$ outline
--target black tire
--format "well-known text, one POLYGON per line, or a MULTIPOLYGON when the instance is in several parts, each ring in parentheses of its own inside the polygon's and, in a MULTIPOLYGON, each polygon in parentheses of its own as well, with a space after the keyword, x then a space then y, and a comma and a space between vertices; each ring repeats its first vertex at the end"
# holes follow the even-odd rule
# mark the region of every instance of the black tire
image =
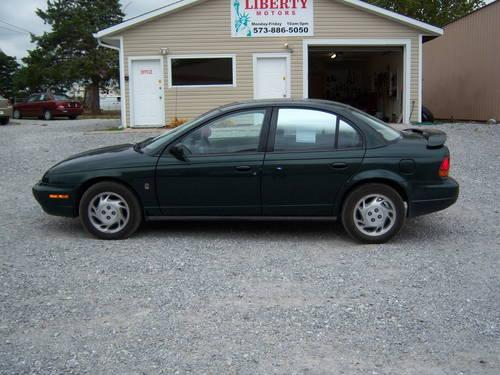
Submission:
MULTIPOLYGON (((350 193, 344 202, 342 213, 342 222, 347 233, 354 239, 362 243, 375 244, 379 244, 387 242, 397 235, 405 223, 406 215, 405 203, 399 193, 391 187, 387 185, 379 183, 368 183, 357 188, 350 193), (374 195, 379 195, 387 198, 392 204, 395 215, 392 219, 392 226, 388 225, 387 232, 377 235, 376 233, 372 234, 366 234, 355 224, 355 214, 357 205, 364 199, 374 195)), ((378 215, 378 213, 365 211, 369 215, 378 215)), ((391 219, 379 216, 383 220, 389 220, 391 219)))
POLYGON ((76 120, 77 118, 77 116, 69 116, 69 119, 72 120, 76 120))
POLYGON ((136 232, 141 223, 143 218, 141 205, 139 201, 132 191, 122 184, 110 181, 106 181, 97 183, 86 190, 81 199, 79 207, 80 220, 86 231, 95 237, 106 240, 115 240, 126 239, 136 232), (114 233, 107 233, 98 229, 91 221, 96 219, 91 219, 89 213, 89 205, 91 205, 95 198, 99 197, 102 193, 111 193, 116 194, 122 198, 128 206, 128 222, 118 231, 114 233))
POLYGON ((45 110, 43 115, 43 119, 47 121, 53 120, 53 116, 51 111, 49 110, 45 110))
POLYGON ((10 118, 8 117, 2 117, 4 118, 0 118, 0 125, 7 125, 9 122, 10 118))
POLYGON ((22 114, 20 110, 16 109, 17 110, 14 110, 13 114, 13 118, 16 119, 20 119, 22 118, 22 114))

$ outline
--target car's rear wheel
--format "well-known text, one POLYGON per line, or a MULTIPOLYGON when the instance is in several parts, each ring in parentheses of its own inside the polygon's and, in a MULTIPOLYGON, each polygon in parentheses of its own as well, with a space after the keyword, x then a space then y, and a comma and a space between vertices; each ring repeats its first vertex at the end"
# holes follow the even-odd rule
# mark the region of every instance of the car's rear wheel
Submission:
POLYGON ((5 118, 0 118, 0 125, 7 125, 9 122, 10 118, 8 117, 3 117, 5 118))
POLYGON ((126 239, 137 230, 142 220, 142 212, 140 204, 137 198, 128 188, 121 184, 109 181, 105 181, 96 184, 92 186, 84 193, 80 202, 79 210, 81 222, 86 230, 92 235, 101 239, 109 240, 126 239))
POLYGON ((51 111, 49 110, 45 110, 44 113, 44 119, 48 121, 52 120, 53 119, 53 115, 51 111))
POLYGON ((14 109, 13 115, 14 119, 20 119, 22 118, 22 114, 20 110, 16 109, 15 111, 14 109))
POLYGON ((342 222, 348 234, 353 238, 361 242, 377 244, 384 243, 388 241, 398 234, 404 224, 406 212, 404 201, 397 191, 387 185, 376 183, 371 183, 361 186, 351 192, 344 203, 342 214, 342 222))

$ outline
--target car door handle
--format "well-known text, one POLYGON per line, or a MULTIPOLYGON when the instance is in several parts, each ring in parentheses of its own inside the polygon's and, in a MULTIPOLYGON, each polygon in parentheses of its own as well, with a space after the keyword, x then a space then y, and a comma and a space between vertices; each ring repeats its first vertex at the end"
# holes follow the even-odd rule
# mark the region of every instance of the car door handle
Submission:
POLYGON ((248 172, 252 171, 252 168, 249 166, 239 166, 235 168, 238 172, 248 172))
POLYGON ((332 165, 333 169, 338 170, 344 170, 348 168, 348 164, 344 163, 333 163, 332 165))

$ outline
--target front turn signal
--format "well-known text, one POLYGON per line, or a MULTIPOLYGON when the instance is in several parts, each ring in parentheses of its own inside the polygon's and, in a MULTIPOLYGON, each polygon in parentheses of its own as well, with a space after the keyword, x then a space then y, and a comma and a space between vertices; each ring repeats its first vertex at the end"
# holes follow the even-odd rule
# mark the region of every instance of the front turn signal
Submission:
POLYGON ((49 194, 49 198, 52 199, 69 199, 69 195, 67 194, 49 194))

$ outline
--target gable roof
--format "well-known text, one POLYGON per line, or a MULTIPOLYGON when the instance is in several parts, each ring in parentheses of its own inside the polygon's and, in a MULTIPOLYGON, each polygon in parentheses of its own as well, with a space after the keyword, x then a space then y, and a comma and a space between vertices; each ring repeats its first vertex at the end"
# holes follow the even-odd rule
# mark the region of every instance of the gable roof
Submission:
MULTIPOLYGON (((132 18, 123 22, 100 31, 93 35, 97 38, 103 38, 123 31, 162 16, 166 15, 179 9, 193 5, 204 0, 170 0, 166 5, 162 7, 132 18)), ((339 2, 397 22, 422 31, 424 35, 437 36, 444 34, 442 29, 414 19, 359 0, 336 0, 339 2)))

